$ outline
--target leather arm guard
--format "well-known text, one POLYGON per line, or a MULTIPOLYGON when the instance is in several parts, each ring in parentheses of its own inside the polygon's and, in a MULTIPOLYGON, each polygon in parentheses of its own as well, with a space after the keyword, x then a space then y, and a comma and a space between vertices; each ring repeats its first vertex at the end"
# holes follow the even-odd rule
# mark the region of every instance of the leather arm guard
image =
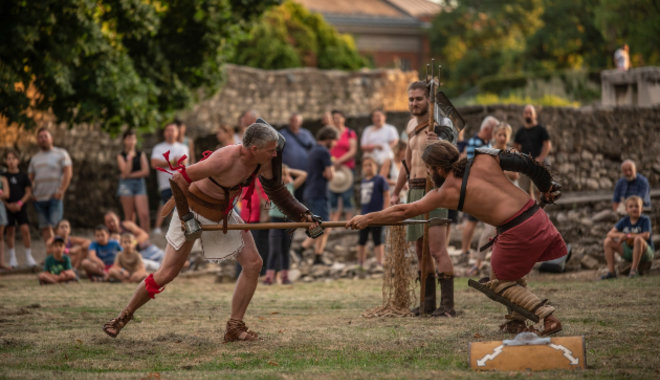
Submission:
POLYGON ((488 154, 492 156, 498 156, 500 160, 500 165, 503 170, 518 172, 527 175, 534 183, 539 190, 544 193, 550 191, 552 186, 552 176, 547 168, 533 159, 528 155, 523 154, 516 152, 491 148, 477 148, 475 151, 482 154, 488 154))
MULTIPOLYGON (((290 220, 302 222, 306 221, 308 216, 311 216, 314 221, 321 222, 320 217, 313 215, 305 206, 295 199, 282 182, 274 179, 267 179, 263 177, 260 177, 260 181, 264 190, 264 191, 271 201, 275 203, 278 207, 290 220)), ((308 236, 315 238, 323 234, 323 230, 321 226, 312 230, 307 230, 308 236)))
POLYGON ((193 241, 200 237, 201 237, 202 230, 200 224, 195 218, 189 207, 187 199, 184 192, 174 180, 170 179, 170 184, 177 212, 182 223, 182 226, 186 240, 193 241))

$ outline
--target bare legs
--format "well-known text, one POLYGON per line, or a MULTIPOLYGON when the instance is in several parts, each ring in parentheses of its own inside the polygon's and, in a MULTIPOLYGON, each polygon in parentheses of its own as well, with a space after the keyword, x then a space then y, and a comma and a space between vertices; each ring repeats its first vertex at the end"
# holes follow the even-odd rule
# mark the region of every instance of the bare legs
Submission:
MULTIPOLYGON (((121 196, 120 199, 125 219, 135 222, 136 216, 140 227, 149 233, 150 229, 150 222, 148 206, 148 200, 146 195, 137 195, 135 196, 121 196)), ((156 224, 158 228, 160 225, 156 224)))

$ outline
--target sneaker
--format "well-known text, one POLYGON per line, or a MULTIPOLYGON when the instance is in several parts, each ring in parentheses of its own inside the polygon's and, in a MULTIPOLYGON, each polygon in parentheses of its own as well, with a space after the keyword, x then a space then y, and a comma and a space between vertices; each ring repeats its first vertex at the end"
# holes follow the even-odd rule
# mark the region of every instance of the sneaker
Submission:
POLYGON ((325 265, 325 264, 322 259, 321 255, 315 255, 313 263, 313 265, 325 265))
POLYGON ((27 254, 26 256, 26 260, 27 266, 33 268, 31 267, 36 267, 37 265, 36 261, 34 259, 31 254, 27 254))
POLYGON ((268 285, 268 286, 273 284, 273 280, 271 278, 265 277, 263 281, 263 285, 268 285))
POLYGON ((458 257, 456 261, 456 265, 466 265, 469 263, 469 259, 470 255, 469 253, 461 253, 458 257))
POLYGON ((609 272, 602 276, 601 275, 601 280, 615 279, 617 277, 616 273, 613 273, 609 272))
POLYGON ((157 227, 152 230, 152 233, 155 235, 162 235, 162 231, 161 228, 157 227))
POLYGON ((628 278, 635 278, 639 276, 639 272, 635 270, 631 270, 628 276, 628 278))
POLYGON ((15 255, 11 255, 9 261, 9 265, 11 268, 15 268, 19 266, 18 265, 17 260, 15 255))

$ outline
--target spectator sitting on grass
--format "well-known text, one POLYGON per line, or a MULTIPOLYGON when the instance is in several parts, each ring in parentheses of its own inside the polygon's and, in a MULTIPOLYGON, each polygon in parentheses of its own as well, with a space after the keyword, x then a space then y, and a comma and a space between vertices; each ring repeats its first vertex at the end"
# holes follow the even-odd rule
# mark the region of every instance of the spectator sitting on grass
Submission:
POLYGON ((140 283, 147 275, 142 258, 136 249, 137 243, 134 235, 129 232, 124 232, 121 236, 120 240, 121 246, 123 250, 117 254, 113 266, 109 269, 108 274, 111 279, 115 279, 125 283, 140 283))
POLYGON ((109 233, 108 228, 104 225, 98 225, 95 229, 95 240, 90 244, 87 257, 82 261, 82 265, 91 281, 105 281, 109 279, 108 272, 113 265, 118 252, 122 251, 122 248, 118 242, 109 238, 109 233))
POLYGON ((608 273, 600 278, 605 279, 616 278, 615 263, 615 252, 620 254, 624 260, 631 262, 629 277, 635 277, 639 275, 639 268, 649 268, 654 256, 654 249, 651 237, 652 226, 650 218, 642 213, 643 199, 638 196, 630 196, 625 201, 626 211, 628 215, 622 218, 608 233, 604 243, 604 248, 608 269, 608 273))
MULTIPOLYGON (((63 239, 65 245, 64 252, 65 255, 70 257, 71 263, 73 268, 78 269, 80 268, 82 261, 86 256, 88 248, 91 242, 87 239, 80 237, 70 236, 71 229, 69 221, 66 219, 62 219, 55 225, 55 235, 63 239)), ((47 253, 52 254, 56 249, 54 242, 54 238, 47 241, 47 253)))
POLYGON ((48 255, 45 261, 44 272, 41 272, 38 277, 41 285, 48 284, 60 283, 77 280, 77 276, 72 269, 70 258, 64 254, 65 247, 65 243, 63 238, 59 236, 55 236, 51 245, 52 247, 52 254, 48 255))

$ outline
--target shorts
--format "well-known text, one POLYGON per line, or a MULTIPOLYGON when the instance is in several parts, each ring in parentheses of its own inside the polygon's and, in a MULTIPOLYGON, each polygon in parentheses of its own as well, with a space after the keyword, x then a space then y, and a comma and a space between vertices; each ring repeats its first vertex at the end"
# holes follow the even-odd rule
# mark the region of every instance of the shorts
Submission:
POLYGON ((118 187, 117 196, 121 197, 124 196, 129 196, 146 195, 146 183, 144 178, 131 178, 129 179, 120 179, 118 187))
POLYGON ((329 192, 330 208, 332 212, 337 212, 338 208, 339 199, 342 199, 343 211, 345 212, 354 210, 354 205, 353 201, 354 193, 354 188, 352 185, 349 189, 342 193, 337 193, 330 191, 329 192))
MULTIPOLYGON (((424 232, 424 224, 413 224, 407 226, 407 241, 415 241, 422 237, 424 232)), ((425 194, 425 189, 411 188, 408 194, 408 204, 416 201, 422 199, 425 194)), ((438 208, 433 210, 429 214, 429 219, 446 219, 448 215, 448 210, 443 208, 438 208)), ((417 220, 424 220, 424 214, 415 217, 410 219, 417 220)))
POLYGON ((39 201, 33 202, 38 215, 38 222, 39 228, 53 227, 62 219, 63 215, 63 201, 60 199, 56 199, 52 198, 44 201, 39 201))
MULTIPOLYGON (((529 273, 536 262, 554 260, 567 254, 567 247, 562 237, 543 210, 538 209, 534 214, 519 224, 497 235, 492 251, 491 266, 496 279, 503 281, 517 281, 529 273)), ((526 205, 503 224, 507 223, 528 209, 534 206, 534 202, 531 198, 526 205)))
MULTIPOLYGON (((241 230, 231 230, 224 234, 221 229, 215 231, 203 231, 201 236, 200 241, 205 259, 216 262, 220 262, 230 258, 238 254, 244 248, 244 243, 241 230)), ((166 238, 167 242, 176 250, 180 249, 186 240, 176 208, 173 212, 166 238)), ((201 225, 214 224, 218 224, 223 221, 213 221, 193 212, 195 217, 201 225)), ((228 224, 235 224, 244 223, 242 219, 237 214, 232 211, 228 216, 228 224)))
MULTIPOLYGON (((629 262, 633 262, 633 247, 624 242, 622 245, 623 251, 622 258, 629 262)), ((645 252, 641 256, 640 262, 652 261, 654 257, 654 251, 652 247, 647 243, 647 247, 645 252)))
POLYGON ((7 210, 7 226, 22 225, 29 223, 28 219, 27 208, 24 204, 18 212, 14 213, 7 210))
POLYGON ((4 204, 0 200, 0 226, 6 226, 8 223, 7 211, 4 204))
POLYGON ((371 233, 373 242, 374 242, 374 246, 378 246, 382 244, 382 236, 383 226, 376 226, 372 227, 368 227, 363 229, 359 231, 359 240, 358 245, 363 246, 367 244, 368 238, 369 233, 371 233))
POLYGON ((113 266, 115 264, 104 264, 104 273, 110 272, 109 271, 113 266))
POLYGON ((312 214, 319 216, 323 221, 329 221, 329 203, 327 199, 313 199, 311 200, 307 200, 303 203, 311 210, 312 214))
POLYGON ((172 196, 172 190, 170 188, 166 189, 160 190, 162 204, 165 204, 172 196))

